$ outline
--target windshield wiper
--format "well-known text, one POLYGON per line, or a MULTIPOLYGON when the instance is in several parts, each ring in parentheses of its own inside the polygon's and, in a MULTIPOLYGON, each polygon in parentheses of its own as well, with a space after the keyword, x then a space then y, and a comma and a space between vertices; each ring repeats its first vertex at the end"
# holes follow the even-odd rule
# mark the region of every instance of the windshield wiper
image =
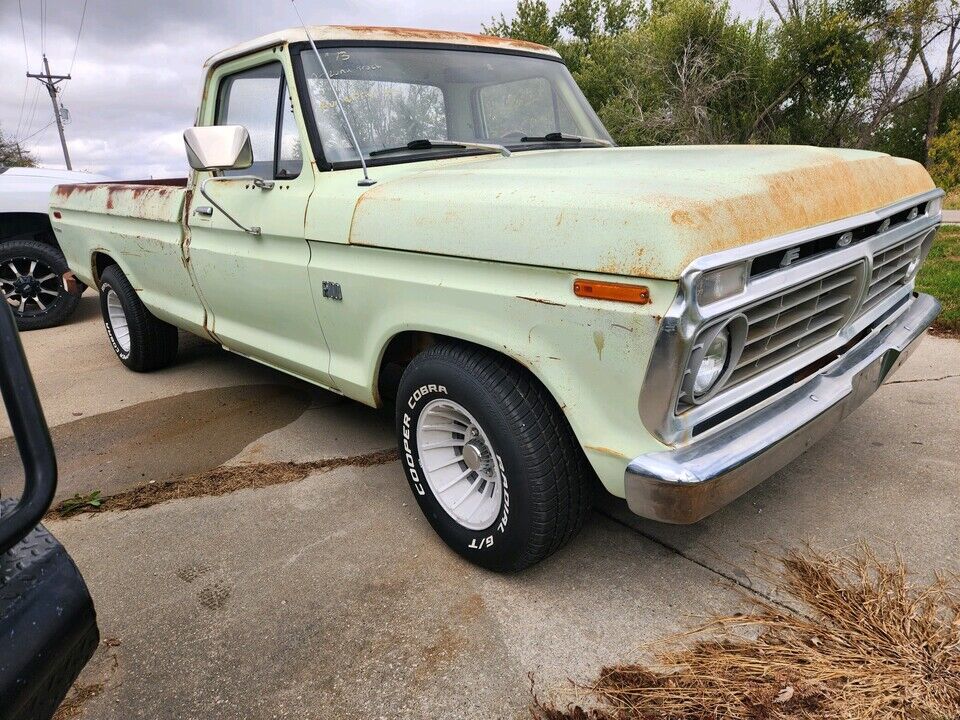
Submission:
POLYGON ((525 136, 521 138, 521 142, 561 142, 582 143, 580 142, 592 143, 607 147, 611 147, 612 143, 603 139, 569 134, 558 132, 552 132, 539 137, 535 136, 525 136))
POLYGON ((368 153, 370 157, 412 150, 423 150, 451 148, 456 149, 474 149, 499 153, 507 157, 511 155, 511 151, 502 145, 455 140, 443 140, 415 139, 402 146, 377 150, 368 153))

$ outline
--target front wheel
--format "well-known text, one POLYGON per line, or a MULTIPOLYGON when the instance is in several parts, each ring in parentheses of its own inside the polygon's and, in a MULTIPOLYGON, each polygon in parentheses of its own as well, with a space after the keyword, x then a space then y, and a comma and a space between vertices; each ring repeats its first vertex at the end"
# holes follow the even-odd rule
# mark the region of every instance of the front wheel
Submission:
POLYGON ((58 248, 45 242, 22 238, 0 242, 0 290, 13 311, 18 329, 22 331, 47 328, 62 324, 75 310, 79 301, 79 294, 73 294, 64 287, 63 276, 68 270, 66 260, 58 248))
POLYGON ((474 563, 495 571, 515 571, 533 565, 559 549, 580 529, 590 505, 591 469, 555 401, 533 376, 503 356, 466 343, 439 343, 417 356, 404 371, 397 397, 396 423, 401 457, 413 494, 432 527, 451 548, 474 563))

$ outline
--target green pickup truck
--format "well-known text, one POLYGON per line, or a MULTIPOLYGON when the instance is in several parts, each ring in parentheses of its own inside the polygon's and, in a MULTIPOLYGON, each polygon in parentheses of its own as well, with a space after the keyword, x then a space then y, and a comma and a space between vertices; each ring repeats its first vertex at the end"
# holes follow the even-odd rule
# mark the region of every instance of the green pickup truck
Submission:
POLYGON ((515 571, 555 552, 583 524, 597 481, 641 516, 672 523, 694 523, 768 477, 834 427, 902 363, 940 309, 934 298, 914 293, 914 279, 940 223, 942 195, 920 164, 876 153, 808 147, 616 147, 556 53, 549 48, 510 39, 422 30, 321 26, 267 34, 208 60, 196 124, 184 133, 192 174, 181 180, 62 185, 51 192, 51 225, 76 277, 99 290, 106 332, 120 360, 135 371, 157 370, 175 361, 179 329, 368 405, 394 407, 401 461, 415 497, 435 530, 455 551, 490 569, 515 571))

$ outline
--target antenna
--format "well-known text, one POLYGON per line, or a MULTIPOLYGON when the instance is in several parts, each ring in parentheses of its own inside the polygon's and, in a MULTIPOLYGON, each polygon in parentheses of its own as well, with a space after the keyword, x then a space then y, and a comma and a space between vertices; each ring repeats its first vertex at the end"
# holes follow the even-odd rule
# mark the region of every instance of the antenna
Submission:
POLYGON ((358 155, 364 175, 363 179, 358 182, 358 186, 364 187, 374 185, 377 181, 370 178, 362 150, 335 87, 314 41, 296 5, 296 0, 291 0, 295 11, 313 51, 317 59, 332 93, 340 113, 344 121, 354 147, 358 155))

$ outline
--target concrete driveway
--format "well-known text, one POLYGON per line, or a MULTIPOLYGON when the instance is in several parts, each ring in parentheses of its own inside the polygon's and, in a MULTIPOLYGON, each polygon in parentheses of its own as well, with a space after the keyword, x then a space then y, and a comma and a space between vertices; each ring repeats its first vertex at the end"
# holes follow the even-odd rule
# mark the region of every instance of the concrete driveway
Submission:
MULTIPOLYGON (((81 678, 84 698, 64 711, 64 718, 527 718, 530 672, 540 693, 592 677, 601 665, 634 657, 639 644, 678 630, 715 611, 731 612, 744 604, 743 592, 770 593, 750 569, 757 549, 809 542, 822 549, 841 549, 861 538, 900 549, 915 571, 958 570, 960 503, 960 342, 928 337, 905 367, 835 433, 758 488, 695 527, 669 527, 635 518, 614 498, 602 499, 581 535, 552 559, 520 575, 502 577, 479 570, 447 551, 418 512, 398 463, 342 468, 286 484, 48 523, 83 570, 97 606, 104 643, 81 678)), ((100 489, 107 493, 199 470, 248 461, 300 461, 368 453, 392 446, 391 419, 186 337, 179 365, 151 376, 126 372, 109 349, 93 297, 86 297, 77 322, 23 336, 63 467, 61 495, 100 489)), ((0 478, 18 471, 10 438, 0 441, 0 478)))

